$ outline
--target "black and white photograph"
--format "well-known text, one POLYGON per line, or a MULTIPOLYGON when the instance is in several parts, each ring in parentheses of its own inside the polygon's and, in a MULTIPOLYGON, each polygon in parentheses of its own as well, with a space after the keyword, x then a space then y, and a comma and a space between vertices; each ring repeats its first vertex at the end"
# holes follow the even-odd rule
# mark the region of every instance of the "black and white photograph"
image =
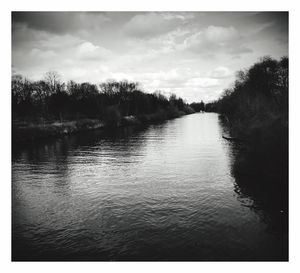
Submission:
POLYGON ((46 11, 11 10, 11 90, 1 90, 10 94, 11 116, 11 181, 1 181, 11 185, 11 262, 57 261, 180 262, 289 261, 289 10, 245 11, 174 11, 170 10, 160 11, 46 11))

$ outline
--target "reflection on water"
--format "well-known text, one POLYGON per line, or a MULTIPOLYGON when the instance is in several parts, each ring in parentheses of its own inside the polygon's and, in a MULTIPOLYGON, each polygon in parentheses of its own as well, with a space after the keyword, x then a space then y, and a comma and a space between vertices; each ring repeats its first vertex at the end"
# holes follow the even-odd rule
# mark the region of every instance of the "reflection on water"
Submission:
MULTIPOLYGON (((235 180, 235 191, 238 195, 238 200, 244 205, 255 211, 266 224, 268 231, 283 236, 279 239, 283 240, 282 248, 287 252, 288 246, 288 157, 288 148, 287 143, 281 143, 281 150, 278 146, 272 147, 270 151, 268 147, 263 147, 257 143, 248 144, 230 142, 229 144, 233 160, 232 161, 231 172, 235 180), (267 166, 271 164, 271 169, 267 166)), ((225 134, 228 135, 229 131, 226 125, 220 118, 220 123, 225 134)))
POLYGON ((283 229, 277 229, 285 220, 278 223, 267 220, 277 213, 278 208, 268 209, 259 203, 266 197, 247 190, 247 186, 242 187, 232 171, 235 160, 235 147, 222 138, 222 133, 226 128, 220 123, 217 114, 195 114, 143 128, 127 128, 112 132, 91 132, 39 143, 25 147, 14 147, 12 169, 13 227, 13 260, 287 260, 287 232, 283 229))

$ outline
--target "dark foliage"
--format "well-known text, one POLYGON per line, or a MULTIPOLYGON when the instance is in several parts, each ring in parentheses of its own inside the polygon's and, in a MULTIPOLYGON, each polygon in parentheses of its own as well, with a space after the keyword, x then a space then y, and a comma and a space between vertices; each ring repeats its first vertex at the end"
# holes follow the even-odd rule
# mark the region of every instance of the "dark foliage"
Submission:
POLYGON ((232 169, 233 173, 236 178, 240 188, 248 188, 244 184, 258 185, 260 193, 262 191, 261 186, 263 185, 268 188, 272 188, 276 194, 271 194, 269 190, 270 196, 275 196, 278 204, 282 211, 287 211, 288 173, 288 58, 284 57, 279 61, 269 57, 265 57, 245 71, 241 71, 237 73, 237 79, 232 89, 225 90, 221 98, 217 101, 206 105, 206 110, 218 112, 222 114, 222 118, 228 129, 228 133, 233 137, 237 137, 245 141, 236 149, 235 156, 235 162, 232 169))
POLYGON ((202 101, 199 103, 194 102, 189 105, 194 109, 195 112, 205 111, 205 105, 203 101, 202 101))
POLYGON ((46 74, 44 80, 38 81, 30 81, 19 75, 14 75, 12 79, 12 114, 14 120, 32 121, 45 120, 70 120, 88 118, 99 119, 112 124, 119 124, 121 117, 128 116, 148 115, 168 110, 168 111, 189 113, 193 112, 183 100, 173 95, 168 99, 158 91, 153 94, 142 92, 138 83, 125 81, 108 81, 97 86, 89 83, 78 83, 71 81, 66 84, 61 82, 58 73, 51 71, 46 74))
POLYGON ((254 119, 267 120, 274 116, 286 118, 288 110, 288 58, 284 57, 279 61, 276 60, 269 57, 265 57, 245 71, 239 71, 235 82, 233 88, 225 90, 219 100, 208 104, 206 104, 206 110, 218 112, 225 115, 231 120, 245 122, 249 122, 254 119))
POLYGON ((225 135, 243 141, 239 142, 231 141, 230 145, 234 156, 234 161, 231 167, 232 174, 235 178, 235 191, 242 196, 248 196, 254 201, 253 210, 268 212, 267 214, 260 214, 269 227, 271 232, 279 234, 285 239, 282 249, 287 256, 288 250, 288 145, 288 57, 283 57, 279 61, 269 57, 265 57, 245 71, 237 72, 236 80, 232 88, 225 91, 219 100, 205 105, 206 111, 220 112, 220 121, 223 125, 225 135))

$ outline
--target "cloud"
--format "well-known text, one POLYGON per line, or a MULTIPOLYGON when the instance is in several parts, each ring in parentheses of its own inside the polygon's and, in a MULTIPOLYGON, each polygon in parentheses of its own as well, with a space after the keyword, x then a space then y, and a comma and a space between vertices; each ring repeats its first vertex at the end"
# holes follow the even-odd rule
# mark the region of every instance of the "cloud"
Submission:
MULTIPOLYGON (((38 79, 42 78, 44 73, 49 70, 58 70, 61 74, 66 75, 66 79, 69 79, 68 75, 74 76, 74 79, 81 79, 88 78, 93 82, 93 78, 88 76, 93 74, 90 70, 97 70, 99 66, 103 64, 106 60, 112 56, 111 51, 100 45, 98 45, 71 34, 59 33, 49 33, 43 30, 30 29, 26 24, 17 23, 13 26, 14 30, 12 36, 12 63, 16 71, 32 79, 38 79)), ((98 73, 94 74, 98 76, 98 73)))
POLYGON ((210 26, 209 27, 205 29, 203 33, 206 40, 210 42, 223 43, 228 41, 235 40, 238 38, 239 38, 239 34, 235 28, 231 26, 232 27, 230 27, 210 26))
POLYGON ((198 77, 196 78, 192 78, 187 81, 185 85, 188 87, 192 87, 209 88, 219 86, 220 83, 218 79, 211 78, 207 77, 208 78, 202 77, 198 77))
POLYGON ((12 41, 13 48, 17 48, 25 50, 27 49, 38 48, 43 49, 58 50, 68 48, 75 46, 81 43, 84 40, 79 37, 69 34, 59 34, 49 33, 43 30, 38 30, 29 28, 26 24, 20 23, 13 24, 12 41))
POLYGON ((109 17, 107 17, 104 13, 98 12, 35 12, 13 12, 12 15, 13 23, 22 23, 29 27, 33 29, 46 31, 48 32, 61 34, 65 33, 76 32, 82 29, 90 29, 101 25, 106 23, 110 21, 109 17))
POLYGON ((232 76, 232 72, 228 68, 223 66, 220 66, 216 68, 212 71, 211 70, 210 76, 211 78, 218 79, 228 78, 228 77, 232 76))
POLYGON ((215 54, 222 53, 228 53, 233 55, 238 54, 251 52, 253 51, 242 44, 243 36, 232 26, 228 27, 216 26, 208 26, 208 27, 193 34, 186 38, 180 48, 187 50, 200 54, 206 54, 206 55, 211 53, 215 54))
POLYGON ((194 16, 191 14, 187 15, 175 13, 164 13, 158 12, 160 13, 146 13, 137 15, 131 18, 131 20, 126 23, 124 27, 124 30, 127 35, 138 38, 149 38, 154 36, 158 36, 162 34, 167 33, 178 28, 180 26, 185 24, 189 20, 194 16))
POLYGON ((109 12, 105 13, 75 12, 13 12, 12 33, 12 65, 15 73, 20 73, 32 79, 40 79, 47 70, 57 70, 65 81, 72 79, 80 82, 87 81, 98 83, 112 78, 139 81, 147 92, 153 92, 158 89, 169 93, 173 92, 190 102, 195 101, 216 99, 222 90, 228 87, 233 80, 235 71, 251 65, 262 56, 267 54, 273 57, 278 58, 288 53, 287 40, 287 13, 250 13, 236 12, 230 13, 192 12, 109 12))
POLYGON ((37 48, 33 48, 30 52, 31 53, 29 53, 32 58, 44 59, 45 60, 50 60, 56 57, 57 56, 55 52, 51 50, 46 50, 44 51, 37 48))
POLYGON ((204 46, 212 45, 214 48, 223 46, 230 41, 235 40, 239 37, 239 35, 236 29, 232 27, 227 27, 229 28, 217 26, 210 26, 205 29, 197 32, 187 38, 184 42, 185 46, 190 49, 193 50, 198 51, 199 49, 203 49, 204 46))
POLYGON ((98 46, 93 44, 93 43, 86 41, 77 46, 76 51, 76 55, 79 59, 84 60, 90 60, 99 61, 99 59, 105 59, 111 56, 111 51, 103 47, 98 46))
POLYGON ((274 40, 274 44, 279 42, 283 44, 288 44, 288 32, 289 28, 288 21, 288 12, 273 12, 271 13, 267 12, 263 12, 265 13, 258 13, 254 15, 250 18, 249 19, 258 21, 259 22, 261 27, 257 30, 253 38, 256 40, 266 39, 270 39, 274 40))

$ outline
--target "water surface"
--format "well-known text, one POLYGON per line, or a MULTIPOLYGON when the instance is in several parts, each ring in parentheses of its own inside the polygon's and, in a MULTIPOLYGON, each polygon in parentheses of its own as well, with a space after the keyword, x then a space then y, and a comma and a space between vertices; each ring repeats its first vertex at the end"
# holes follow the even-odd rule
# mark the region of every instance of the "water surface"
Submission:
POLYGON ((277 226, 286 225, 285 219, 277 206, 271 211, 257 205, 260 199, 265 201, 265 196, 254 196, 241 189, 231 170, 235 159, 233 145, 221 137, 225 129, 220 122, 217 114, 199 113, 142 128, 127 128, 113 132, 89 132, 18 148, 14 146, 12 168, 13 234, 13 260, 287 260, 287 232, 277 226), (278 221, 273 222, 274 214, 278 221))

